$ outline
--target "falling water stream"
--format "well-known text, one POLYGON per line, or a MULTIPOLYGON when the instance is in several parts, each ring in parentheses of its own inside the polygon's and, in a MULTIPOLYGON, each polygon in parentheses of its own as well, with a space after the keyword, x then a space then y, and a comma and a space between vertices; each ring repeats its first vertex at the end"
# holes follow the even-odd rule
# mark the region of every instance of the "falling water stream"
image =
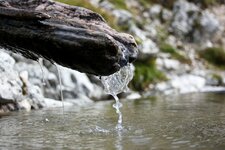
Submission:
POLYGON ((38 59, 38 63, 40 66, 42 74, 42 86, 45 86, 46 85, 45 76, 44 70, 43 67, 43 60, 44 59, 40 58, 38 59))
POLYGON ((62 108, 63 122, 65 121, 64 112, 64 99, 62 89, 62 84, 61 73, 60 66, 59 65, 55 63, 55 65, 57 69, 58 76, 59 80, 59 87, 60 93, 60 97, 62 104, 62 108))
POLYGON ((117 130, 121 130, 123 129, 122 122, 122 114, 120 110, 121 106, 122 108, 122 102, 121 104, 117 95, 122 92, 125 92, 129 90, 127 85, 131 80, 133 77, 133 68, 134 68, 132 64, 128 64, 128 65, 123 67, 117 72, 109 76, 105 76, 101 77, 101 80, 104 86, 105 90, 105 92, 113 96, 116 102, 113 106, 116 110, 116 112, 118 115, 118 122, 116 128, 117 130))

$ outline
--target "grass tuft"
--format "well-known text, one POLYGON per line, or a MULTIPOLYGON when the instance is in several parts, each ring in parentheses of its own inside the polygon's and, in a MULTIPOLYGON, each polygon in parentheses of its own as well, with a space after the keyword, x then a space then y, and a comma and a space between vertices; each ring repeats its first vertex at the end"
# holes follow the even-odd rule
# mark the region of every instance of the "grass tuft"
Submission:
POLYGON ((141 91, 145 91, 143 90, 148 89, 149 84, 153 84, 158 82, 161 81, 167 80, 166 76, 161 71, 156 68, 155 59, 155 58, 151 60, 150 60, 147 62, 136 62, 134 63, 135 67, 135 74, 133 80, 131 82, 131 87, 135 89, 136 90, 141 91))
POLYGON ((219 47, 214 47, 210 48, 206 48, 206 49, 199 52, 199 56, 204 59, 211 64, 221 68, 225 68, 225 52, 223 48, 219 47))

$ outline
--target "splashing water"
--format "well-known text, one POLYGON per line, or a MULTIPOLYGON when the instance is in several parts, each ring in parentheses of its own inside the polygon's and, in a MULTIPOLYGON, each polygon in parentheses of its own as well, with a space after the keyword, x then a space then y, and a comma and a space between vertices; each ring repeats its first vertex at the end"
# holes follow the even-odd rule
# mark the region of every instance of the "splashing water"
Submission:
POLYGON ((134 68, 132 64, 128 64, 128 65, 123 67, 117 72, 109 76, 105 76, 101 77, 101 81, 105 89, 105 92, 113 96, 116 102, 113 106, 116 110, 116 112, 118 115, 119 116, 118 121, 116 128, 116 129, 121 130, 123 129, 122 124, 122 114, 120 110, 121 106, 122 108, 122 103, 120 103, 119 99, 116 95, 122 92, 127 92, 129 89, 127 85, 132 80, 133 76, 133 70, 134 68))

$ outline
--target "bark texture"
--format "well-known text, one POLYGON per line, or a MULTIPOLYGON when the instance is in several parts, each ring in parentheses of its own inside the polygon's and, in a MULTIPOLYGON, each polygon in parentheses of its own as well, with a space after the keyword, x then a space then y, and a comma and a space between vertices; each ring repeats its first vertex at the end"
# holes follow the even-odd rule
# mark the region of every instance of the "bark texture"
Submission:
POLYGON ((134 38, 130 35, 124 33, 120 33, 109 27, 102 17, 98 14, 87 9, 79 7, 67 5, 49 0, 0 0, 0 46, 15 52, 19 52, 27 57, 35 60, 41 57, 43 57, 51 61, 78 71, 98 75, 109 75, 117 71, 126 64, 135 60, 137 56, 137 47, 134 38))

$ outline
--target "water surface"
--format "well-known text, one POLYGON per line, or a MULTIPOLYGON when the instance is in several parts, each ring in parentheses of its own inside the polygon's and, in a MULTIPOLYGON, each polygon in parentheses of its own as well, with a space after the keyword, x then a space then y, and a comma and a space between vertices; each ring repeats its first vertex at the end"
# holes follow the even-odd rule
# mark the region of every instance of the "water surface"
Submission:
POLYGON ((112 150, 116 149, 121 150, 168 150, 172 149, 193 150, 225 150, 225 94, 188 94, 186 95, 151 98, 139 100, 122 100, 123 106, 121 110, 123 114, 123 125, 124 129, 118 132, 115 128, 118 117, 112 105, 115 101, 107 102, 98 102, 90 106, 70 108, 65 108, 64 117, 61 108, 47 109, 28 112, 17 112, 13 113, 9 116, 0 119, 0 149, 63 149, 103 149, 112 150))

